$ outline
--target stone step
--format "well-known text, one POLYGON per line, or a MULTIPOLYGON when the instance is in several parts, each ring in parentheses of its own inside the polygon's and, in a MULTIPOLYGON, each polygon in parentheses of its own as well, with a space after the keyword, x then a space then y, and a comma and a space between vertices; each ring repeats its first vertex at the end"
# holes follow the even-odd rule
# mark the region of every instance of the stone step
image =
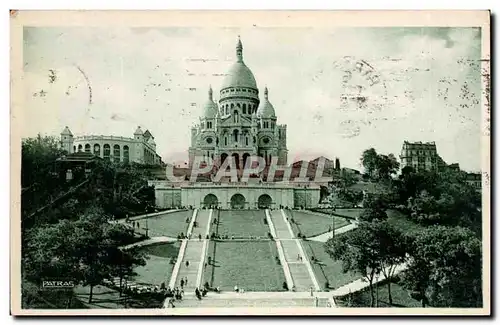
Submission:
POLYGON ((296 290, 301 292, 305 291, 309 291, 312 286, 314 289, 314 284, 310 276, 310 274, 305 264, 303 263, 288 263, 290 271, 296 290))
MULTIPOLYGON (((259 299, 245 299, 241 298, 237 299, 211 299, 210 296, 215 294, 210 292, 208 295, 200 300, 192 296, 185 296, 183 300, 174 302, 175 308, 217 308, 240 307, 274 308, 284 308, 288 307, 292 308, 297 307, 315 307, 316 302, 314 298, 308 298, 274 299, 267 299, 263 298, 259 299)), ((322 298, 318 298, 318 307, 328 307, 328 299, 322 298)))
MULTIPOLYGON (((282 240, 281 243, 284 251, 285 259, 289 262, 300 262, 300 259, 297 257, 300 255, 300 251, 297 245, 297 243, 293 240, 282 240)), ((305 258, 301 256, 303 260, 305 258)))
POLYGON ((281 214, 281 211, 279 211, 273 210, 275 211, 270 211, 271 217, 276 233, 277 238, 282 239, 291 239, 292 237, 289 231, 288 225, 286 223, 281 214))

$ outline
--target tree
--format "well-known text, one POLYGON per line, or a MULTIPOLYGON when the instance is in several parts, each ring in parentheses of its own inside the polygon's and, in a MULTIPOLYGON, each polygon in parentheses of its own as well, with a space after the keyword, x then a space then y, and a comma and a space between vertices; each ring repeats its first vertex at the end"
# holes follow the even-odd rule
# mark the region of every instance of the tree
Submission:
POLYGON ((106 226, 106 232, 105 236, 110 241, 108 251, 106 263, 110 268, 110 275, 119 277, 120 281, 120 296, 122 293, 122 281, 127 276, 132 276, 136 275, 134 269, 138 266, 144 266, 146 263, 146 256, 141 250, 136 247, 126 249, 122 249, 119 247, 129 244, 134 241, 134 229, 122 224, 110 224, 106 226))
POLYGON ((378 178, 381 179, 389 179, 392 175, 396 174, 399 169, 400 164, 399 163, 396 158, 393 154, 388 154, 390 155, 379 155, 377 159, 376 160, 376 169, 378 174, 378 178))
POLYGON ((391 283, 390 279, 394 277, 397 266, 398 266, 405 262, 407 253, 406 241, 403 233, 387 222, 380 222, 374 227, 377 231, 381 244, 379 247, 382 260, 382 268, 381 266, 382 273, 388 281, 387 282, 389 302, 392 306, 393 302, 391 288, 391 283))
POLYGON ((366 173, 373 179, 380 180, 386 180, 390 178, 393 174, 396 174, 399 169, 400 165, 396 158, 393 154, 386 155, 378 154, 374 148, 371 148, 364 151, 361 158, 361 161, 366 173))
POLYGON ((64 153, 60 148, 60 142, 55 137, 49 136, 43 136, 39 134, 36 138, 26 138, 22 140, 21 161, 21 185, 24 190, 36 184, 43 186, 47 185, 52 179, 50 173, 52 170, 54 161, 64 153))
POLYGON ((366 173, 372 177, 373 177, 377 169, 378 158, 378 154, 374 148, 372 148, 365 150, 362 154, 361 161, 366 173))
POLYGON ((384 198, 380 196, 376 195, 366 195, 364 199, 363 204, 364 209, 360 215, 359 218, 360 221, 372 222, 373 221, 382 221, 387 220, 388 217, 386 212, 387 208, 387 204, 384 198))
POLYGON ((428 304, 436 307, 454 307, 461 308, 482 306, 482 262, 481 241, 471 230, 461 227, 429 226, 413 234, 409 251, 410 257, 407 270, 403 279, 404 286, 414 292, 413 296, 421 300, 423 308, 428 304))
POLYGON ((361 222, 358 228, 352 231, 341 234, 333 238, 328 240, 325 244, 326 251, 333 259, 342 261, 343 270, 346 274, 348 272, 358 273, 369 283, 370 295, 370 307, 374 307, 375 298, 374 291, 373 282, 376 276, 380 274, 382 266, 382 259, 380 255, 380 249, 381 241, 374 229, 376 223, 361 222))

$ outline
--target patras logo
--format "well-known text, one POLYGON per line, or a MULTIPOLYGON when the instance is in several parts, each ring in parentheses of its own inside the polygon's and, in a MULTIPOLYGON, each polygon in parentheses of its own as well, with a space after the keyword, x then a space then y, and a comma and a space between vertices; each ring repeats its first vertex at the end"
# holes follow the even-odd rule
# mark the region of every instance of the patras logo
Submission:
POLYGON ((42 281, 42 287, 45 288, 73 288, 75 285, 74 281, 70 280, 44 280, 46 281, 42 281))

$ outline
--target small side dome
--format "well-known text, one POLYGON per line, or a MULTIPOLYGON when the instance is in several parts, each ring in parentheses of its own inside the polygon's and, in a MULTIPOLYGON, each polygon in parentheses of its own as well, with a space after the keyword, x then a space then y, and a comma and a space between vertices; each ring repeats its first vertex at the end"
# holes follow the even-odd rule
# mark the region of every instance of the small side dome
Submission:
POLYGON ((68 126, 66 126, 62 132, 61 135, 72 136, 73 136, 73 135, 70 130, 68 126))
POLYGON ((217 116, 218 110, 216 103, 213 100, 212 95, 213 97, 213 92, 211 87, 210 86, 208 94, 208 98, 203 107, 203 117, 206 118, 213 118, 217 116))
POLYGON ((268 97, 268 90, 266 86, 264 93, 265 97, 264 100, 260 102, 257 112, 257 117, 268 118, 275 117, 275 110, 272 104, 269 102, 268 97))
POLYGON ((134 135, 143 135, 143 132, 140 126, 139 125, 134 133, 134 135))

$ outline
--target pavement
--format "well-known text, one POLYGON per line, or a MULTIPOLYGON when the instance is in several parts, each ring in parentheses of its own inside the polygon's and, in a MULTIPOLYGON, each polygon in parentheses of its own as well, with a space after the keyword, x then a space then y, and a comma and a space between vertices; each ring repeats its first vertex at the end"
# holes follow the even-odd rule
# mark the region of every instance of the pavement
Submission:
POLYGON ((135 243, 131 244, 121 247, 123 249, 128 249, 134 247, 141 247, 150 245, 158 243, 163 243, 176 242, 177 238, 162 236, 158 236, 160 237, 153 237, 149 239, 135 243))
MULTIPOLYGON (((333 237, 333 231, 331 231, 314 237, 306 238, 309 240, 321 242, 325 242, 333 237)), ((354 229, 358 227, 357 223, 352 223, 350 224, 340 228, 335 229, 335 234, 337 235, 354 229)))

